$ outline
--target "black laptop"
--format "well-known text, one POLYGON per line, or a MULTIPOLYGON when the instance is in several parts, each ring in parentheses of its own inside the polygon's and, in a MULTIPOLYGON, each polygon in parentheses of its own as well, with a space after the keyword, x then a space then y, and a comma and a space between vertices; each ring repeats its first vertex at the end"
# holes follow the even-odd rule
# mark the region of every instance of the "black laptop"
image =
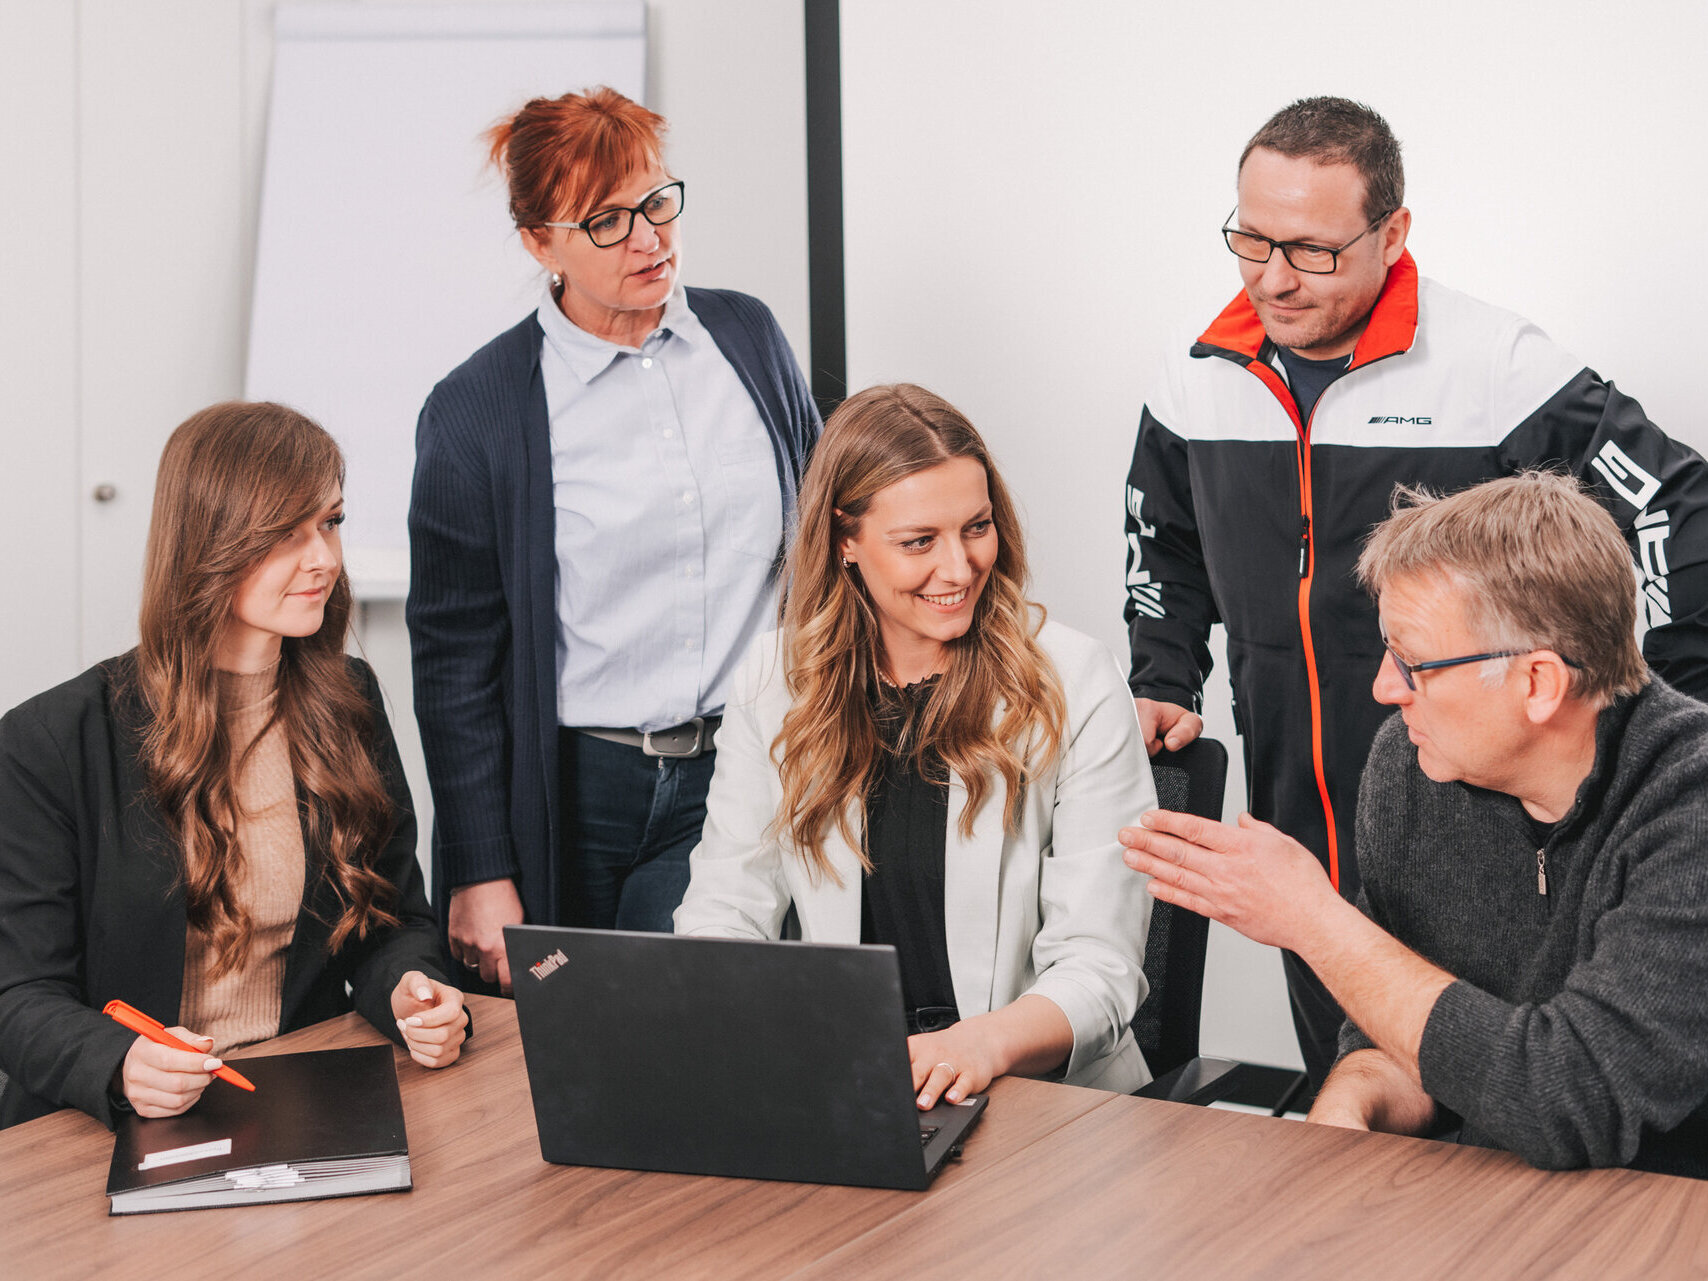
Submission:
POLYGON ((504 931, 542 1155, 555 1163, 922 1190, 959 1148, 987 1103, 984 1095, 920 1112, 912 1090, 898 965, 893 948, 740 940, 512 925, 504 931))

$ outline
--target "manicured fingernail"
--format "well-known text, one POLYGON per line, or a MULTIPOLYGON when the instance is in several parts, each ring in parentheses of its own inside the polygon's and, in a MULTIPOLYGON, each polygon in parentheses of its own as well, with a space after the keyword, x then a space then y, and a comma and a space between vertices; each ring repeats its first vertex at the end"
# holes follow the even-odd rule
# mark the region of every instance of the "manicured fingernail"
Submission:
POLYGON ((422 1019, 417 1016, 410 1016, 407 1020, 407 1024, 412 1027, 419 1027, 423 1025, 422 1019))
POLYGON ((919 1097, 919 1106, 923 1108, 928 1108, 932 1106, 932 1096, 928 1093, 922 1093, 919 1097))
POLYGON ((406 1024, 404 1019, 400 1018, 396 1020, 397 1027, 401 1030, 405 1029, 406 1024))
POLYGON ((221 1059, 210 1057, 204 1061, 204 1071, 211 1072, 218 1070, 223 1065, 221 1059))
POLYGON ((431 999, 432 991, 430 987, 422 986, 416 990, 415 994, 418 1000, 427 1000, 431 999))
POLYGON ((957 1103, 962 1099, 958 1090, 951 1090, 945 1096, 946 1100, 952 1103, 957 1103))

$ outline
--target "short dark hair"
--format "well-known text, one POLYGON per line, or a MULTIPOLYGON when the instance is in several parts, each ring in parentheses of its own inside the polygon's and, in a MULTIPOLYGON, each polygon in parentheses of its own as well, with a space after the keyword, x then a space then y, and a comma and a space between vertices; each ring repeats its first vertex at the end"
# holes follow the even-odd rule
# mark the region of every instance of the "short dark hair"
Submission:
POLYGON ((1254 149, 1265 148, 1290 158, 1305 158, 1319 164, 1353 164, 1365 179, 1364 215, 1372 222, 1400 207, 1404 201, 1404 176, 1400 145, 1384 118, 1367 105, 1339 97, 1323 96, 1297 100, 1273 115, 1247 143, 1240 157, 1240 171, 1254 149))

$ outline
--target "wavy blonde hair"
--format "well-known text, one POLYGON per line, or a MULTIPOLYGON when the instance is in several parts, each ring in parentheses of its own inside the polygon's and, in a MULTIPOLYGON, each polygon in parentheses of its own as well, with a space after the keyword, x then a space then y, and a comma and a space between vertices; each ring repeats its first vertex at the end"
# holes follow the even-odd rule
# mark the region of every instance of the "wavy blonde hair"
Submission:
POLYGON ((842 402, 825 427, 801 488, 798 532, 786 561, 782 644, 786 683, 793 700, 770 752, 782 778, 782 804, 775 824, 813 871, 839 881, 823 847, 831 823, 869 871, 870 862, 850 823, 856 809, 864 830, 868 796, 884 770, 886 752, 876 725, 874 699, 884 660, 878 614, 857 572, 843 567, 839 543, 856 534, 876 495, 904 478, 956 458, 972 458, 985 470, 998 551, 967 633, 948 643, 949 664, 908 730, 905 749, 916 764, 932 748, 964 783, 967 795, 958 828, 965 839, 999 777, 1006 790, 1004 822, 1011 831, 1019 822, 1027 779, 1054 760, 1060 749, 1067 709, 1058 673, 1035 639, 1045 611, 1023 595, 1027 575, 1023 537, 1015 508, 980 435, 963 415, 941 397, 913 384, 869 388, 842 402))
MULTIPOLYGON (((143 767, 151 794, 176 840, 189 924, 209 938, 214 955, 213 978, 231 972, 247 961, 252 935, 252 917, 235 892, 244 854, 235 836, 239 813, 238 781, 249 746, 239 753, 220 714, 215 656, 241 584, 279 540, 318 511, 344 475, 342 454, 325 430, 292 409, 272 403, 225 402, 198 412, 173 431, 161 459, 147 544, 135 681, 149 717, 141 730, 143 767)), ((343 654, 353 602, 347 574, 341 571, 328 596, 321 628, 311 636, 283 638, 273 715, 253 741, 282 724, 300 800, 307 855, 318 863, 341 907, 328 943, 331 952, 381 926, 395 925, 395 887, 371 868, 399 821, 371 752, 376 729, 373 713, 343 654)))

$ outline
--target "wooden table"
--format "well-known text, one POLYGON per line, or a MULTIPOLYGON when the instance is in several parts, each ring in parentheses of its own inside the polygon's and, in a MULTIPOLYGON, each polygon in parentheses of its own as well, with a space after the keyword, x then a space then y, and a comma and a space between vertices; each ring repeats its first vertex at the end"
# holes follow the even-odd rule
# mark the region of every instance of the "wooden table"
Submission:
MULTIPOLYGON (((0 1133, 0 1272, 8 1278, 239 1276, 552 1276, 718 1278, 1149 1276, 1456 1276, 1708 1276, 1708 1183, 1617 1171, 1542 1174, 1503 1154, 1388 1136, 1360 1134, 1020 1080, 1001 1081, 965 1155, 926 1194, 556 1166, 540 1160, 512 1005, 473 997, 479 1033, 454 1069, 427 1073, 397 1053, 416 1189, 410 1194, 109 1219, 103 1192, 112 1138, 98 1123, 69 1110, 0 1133)), ((271 1042, 249 1054, 379 1042, 354 1014, 271 1042)))

